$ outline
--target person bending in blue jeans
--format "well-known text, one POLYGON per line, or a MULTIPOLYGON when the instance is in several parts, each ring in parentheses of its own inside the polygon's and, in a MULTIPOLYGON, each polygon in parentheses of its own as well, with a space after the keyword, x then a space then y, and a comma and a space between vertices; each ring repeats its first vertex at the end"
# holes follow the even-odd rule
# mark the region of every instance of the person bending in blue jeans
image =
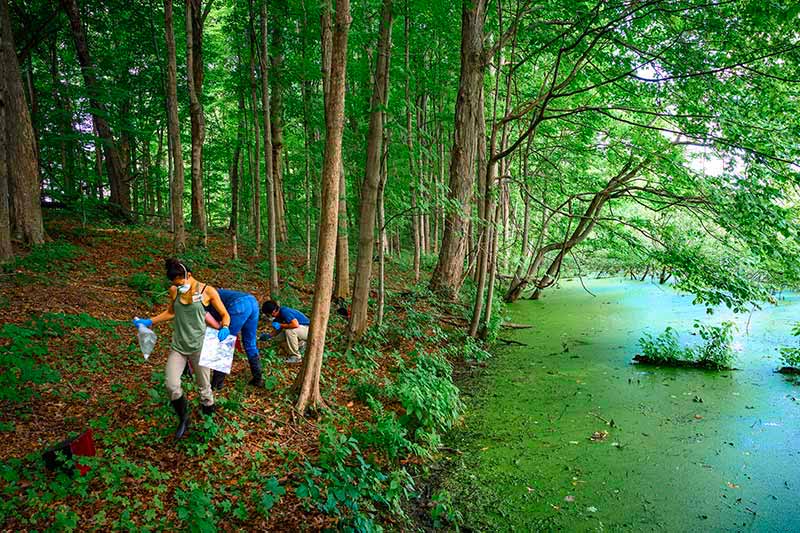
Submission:
MULTIPOLYGON (((255 297, 250 294, 226 289, 218 289, 219 296, 230 316, 230 335, 240 335, 240 341, 245 350, 252 375, 249 384, 258 387, 263 387, 264 383, 259 351, 256 344, 259 315, 259 305, 255 297)), ((224 384, 225 373, 214 370, 210 386, 215 390, 220 390, 224 384)), ((206 321, 214 327, 214 323, 220 320, 218 312, 212 307, 206 307, 207 315, 206 321)))

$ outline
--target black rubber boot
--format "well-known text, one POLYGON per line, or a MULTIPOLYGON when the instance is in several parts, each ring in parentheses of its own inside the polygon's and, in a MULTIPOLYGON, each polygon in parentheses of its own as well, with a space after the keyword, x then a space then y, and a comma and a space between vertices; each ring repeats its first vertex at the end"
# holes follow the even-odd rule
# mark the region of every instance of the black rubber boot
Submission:
POLYGON ((225 373, 215 370, 214 369, 212 376, 211 383, 211 387, 213 391, 219 391, 223 388, 226 375, 225 373))
POLYGON ((248 355, 248 361, 251 371, 253 378, 249 381, 249 385, 255 386, 260 388, 264 388, 264 383, 261 363, 260 358, 258 354, 254 355, 256 356, 250 357, 248 355))
POLYGON ((179 399, 171 401, 172 406, 178 416, 180 421, 175 434, 175 439, 181 439, 185 434, 189 425, 189 415, 188 404, 185 397, 181 396, 179 399))
POLYGON ((216 406, 217 405, 214 404, 210 405, 201 405, 201 410, 204 415, 209 416, 213 415, 216 411, 216 406))

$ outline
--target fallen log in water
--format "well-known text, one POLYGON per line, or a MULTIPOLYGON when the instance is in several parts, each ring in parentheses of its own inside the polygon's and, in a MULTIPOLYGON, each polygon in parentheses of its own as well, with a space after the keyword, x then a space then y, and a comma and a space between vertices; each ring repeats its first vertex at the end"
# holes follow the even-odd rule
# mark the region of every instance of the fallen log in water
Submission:
POLYGON ((501 338, 498 337, 497 340, 498 341, 502 342, 508 345, 527 346, 529 346, 526 344, 518 341, 501 338))

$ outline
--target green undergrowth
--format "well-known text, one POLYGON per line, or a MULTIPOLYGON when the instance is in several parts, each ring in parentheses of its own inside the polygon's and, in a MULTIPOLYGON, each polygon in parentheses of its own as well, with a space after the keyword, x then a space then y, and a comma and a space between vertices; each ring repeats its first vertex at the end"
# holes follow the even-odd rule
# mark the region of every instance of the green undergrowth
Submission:
POLYGON ((693 326, 702 341, 698 346, 682 346, 679 340, 677 330, 668 326, 663 333, 655 337, 650 334, 645 334, 639 341, 643 356, 649 362, 661 365, 682 365, 687 364, 715 370, 724 370, 732 368, 735 358, 732 346, 735 326, 732 322, 722 322, 719 326, 703 324, 699 321, 695 321, 693 326))
POLYGON ((12 261, 0 266, 5 271, 9 273, 16 272, 14 280, 18 285, 31 283, 37 281, 45 281, 52 272, 57 271, 64 273, 73 269, 79 262, 78 260, 84 253, 81 247, 64 240, 57 240, 33 246, 27 253, 20 254, 12 261), (22 275, 23 270, 28 275, 22 275))
MULTIPOLYGON (((406 511, 409 503, 421 497, 420 487, 416 486, 411 471, 427 472, 427 463, 438 456, 443 437, 459 420, 464 408, 458 387, 453 383, 453 364, 485 361, 490 355, 483 344, 459 332, 443 328, 440 322, 430 319, 436 313, 464 313, 463 307, 437 301, 424 287, 403 293, 405 316, 391 327, 372 328, 359 346, 341 356, 350 373, 347 385, 357 399, 370 409, 370 419, 359 427, 345 416, 333 416, 325 421, 320 434, 320 453, 318 461, 305 461, 303 480, 295 490, 308 509, 313 508, 339 518, 339 528, 346 531, 381 531, 387 516, 391 517, 392 529, 407 530, 416 527, 406 511), (388 348, 411 343, 414 348, 406 352, 388 348), (409 471, 408 464, 419 465, 409 471)), ((462 515, 453 507, 449 493, 440 490, 430 500, 430 515, 427 521, 435 527, 458 527, 462 515)), ((501 320, 490 323, 494 338, 501 320)))
POLYGON ((0 400, 21 404, 40 394, 40 386, 58 382, 63 372, 85 371, 90 372, 109 370, 113 364, 111 355, 103 353, 95 342, 86 339, 86 330, 93 330, 105 336, 118 337, 113 328, 119 325, 118 321, 99 319, 83 314, 44 313, 21 324, 7 323, 0 326, 0 364, 4 370, 0 375, 0 400), (72 347, 71 357, 57 360, 46 355, 50 354, 52 341, 60 344, 69 343, 72 347))
MULTIPOLYGON (((323 373, 324 387, 330 391, 343 386, 368 412, 357 417, 343 405, 332 405, 317 422, 319 454, 301 455, 274 442, 255 452, 238 452, 248 444, 248 436, 263 420, 245 407, 245 381, 234 379, 219 401, 222 416, 203 418, 196 414, 192 433, 177 445, 187 460, 201 460, 192 471, 177 471, 146 451, 173 446, 174 414, 164 406, 163 369, 156 367, 137 389, 112 381, 105 393, 112 395, 113 402, 101 399, 86 424, 93 428, 102 456, 80 460, 92 468, 86 476, 46 472, 38 449, 21 458, 0 462, 0 523, 12 523, 24 529, 73 531, 87 526, 79 507, 98 509, 89 522, 92 529, 110 529, 215 531, 221 521, 240 529, 257 520, 267 520, 287 494, 298 498, 306 510, 331 516, 341 531, 407 530, 415 528, 407 508, 420 495, 412 474, 438 456, 443 434, 457 424, 464 408, 453 379, 453 364, 486 360, 489 355, 483 344, 449 329, 429 317, 448 311, 425 290, 417 290, 406 298, 413 305, 393 308, 394 323, 370 329, 360 344, 348 353, 330 353, 323 373), (118 421, 116 412, 121 404, 147 414, 136 424, 118 421)), ((20 324, 4 324, 0 329, 1 362, 7 370, 0 375, 0 399, 15 404, 21 417, 25 402, 43 393, 68 395, 67 400, 89 401, 92 391, 92 373, 111 375, 121 365, 140 364, 141 353, 132 338, 113 355, 104 352, 98 339, 120 339, 115 329, 126 324, 84 315, 45 313, 20 324), (57 385, 68 378, 70 387, 57 385), (52 357, 56 345, 60 357, 52 357)), ((285 371, 271 349, 264 352, 266 390, 275 396, 277 418, 288 419, 292 394, 278 386, 285 371)), ((459 518, 449 504, 449 495, 442 493, 431 504, 431 523, 457 525, 459 518)), ((128 278, 143 299, 157 294, 159 282, 145 275, 128 278)), ((184 389, 191 398, 198 394, 193 382, 184 379, 184 389)), ((13 431, 13 419, 0 425, 0 431, 13 431)), ((284 298, 298 298, 289 289, 284 298)))

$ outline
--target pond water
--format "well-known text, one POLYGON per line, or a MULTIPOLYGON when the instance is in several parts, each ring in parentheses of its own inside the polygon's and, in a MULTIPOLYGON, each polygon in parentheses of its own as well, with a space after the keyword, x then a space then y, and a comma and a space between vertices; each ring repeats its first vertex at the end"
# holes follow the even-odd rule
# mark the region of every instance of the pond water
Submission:
POLYGON ((508 309, 513 322, 531 324, 535 328, 500 334, 528 345, 499 350, 473 391, 463 426, 452 433, 449 444, 464 454, 450 456, 451 467, 442 485, 451 493, 468 529, 483 531, 800 531, 800 387, 773 371, 779 366, 778 346, 792 344, 791 325, 800 318, 800 298, 794 294, 750 315, 736 316, 724 309, 707 316, 705 308, 691 305, 692 298, 655 283, 615 280, 584 280, 593 297, 576 282, 560 283, 560 288, 544 291, 542 300, 517 302, 508 309), (638 352, 637 342, 644 332, 661 333, 667 325, 677 329, 686 343, 699 343, 699 337, 690 335, 694 318, 717 324, 723 320, 734 320, 739 328, 735 335, 736 371, 717 372, 632 365, 629 360, 638 352), (605 438, 591 440, 594 432, 609 432, 605 438))

